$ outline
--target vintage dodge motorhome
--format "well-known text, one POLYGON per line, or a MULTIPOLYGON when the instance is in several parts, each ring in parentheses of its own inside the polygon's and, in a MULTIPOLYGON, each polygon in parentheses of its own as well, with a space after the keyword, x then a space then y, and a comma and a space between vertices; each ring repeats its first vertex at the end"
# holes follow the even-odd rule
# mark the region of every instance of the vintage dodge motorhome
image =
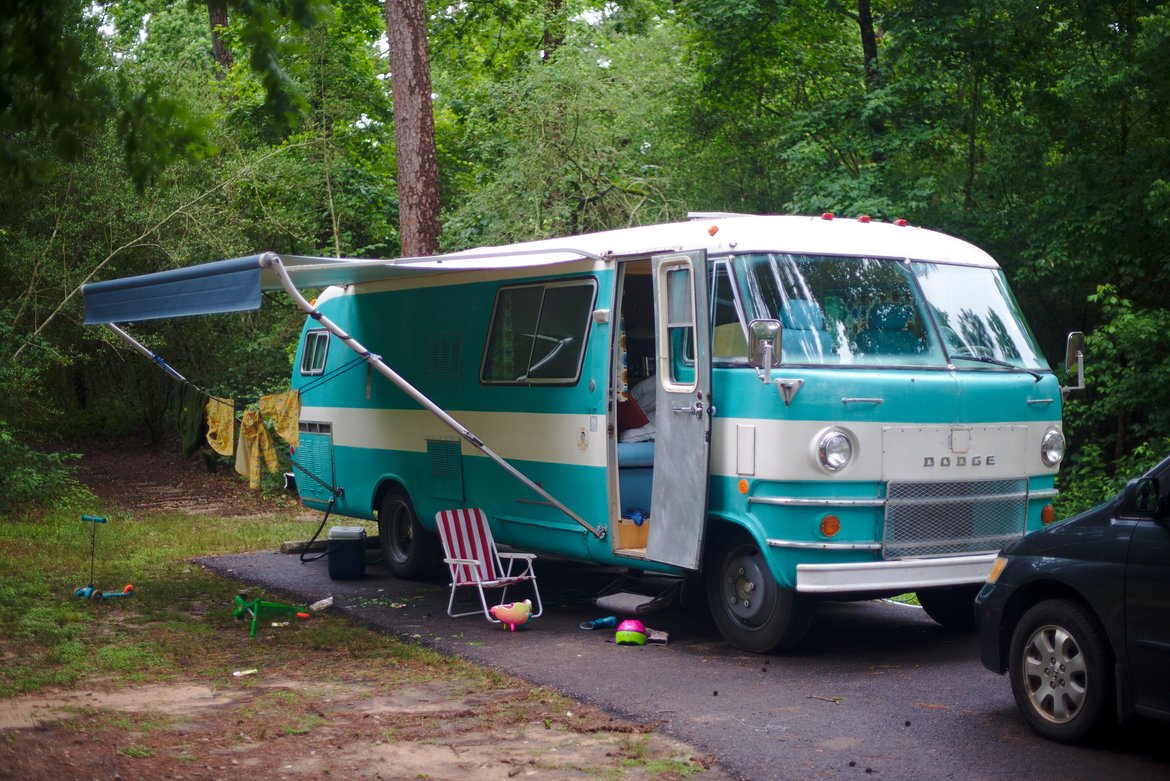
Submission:
POLYGON ((435 512, 460 506, 485 509, 498 542, 528 550, 703 582, 713 619, 731 644, 763 653, 800 641, 817 598, 848 598, 914 592, 936 621, 966 623, 974 596, 999 548, 1050 518, 1055 476, 1063 454, 1061 387, 1041 354, 994 259, 964 241, 924 229, 860 218, 697 215, 692 220, 422 258, 355 260, 261 255, 86 286, 87 323, 109 323, 259 307, 261 290, 285 289, 308 313, 292 371, 292 387, 302 389, 299 444, 292 455, 297 487, 306 506, 376 521, 390 568, 400 577, 420 576, 438 557, 435 512), (311 303, 300 290, 325 288, 311 303))

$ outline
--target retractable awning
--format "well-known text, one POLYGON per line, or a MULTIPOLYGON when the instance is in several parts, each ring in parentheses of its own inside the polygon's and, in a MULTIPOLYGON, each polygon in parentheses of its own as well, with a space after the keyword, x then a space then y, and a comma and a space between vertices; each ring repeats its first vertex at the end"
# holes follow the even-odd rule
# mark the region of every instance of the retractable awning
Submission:
POLYGON ((422 258, 408 258, 393 260, 366 260, 280 255, 266 253, 142 275, 87 284, 82 287, 85 303, 85 324, 101 324, 254 310, 260 308, 262 292, 286 289, 284 283, 266 258, 276 257, 298 289, 314 289, 335 285, 364 283, 406 276, 417 276, 478 269, 519 268, 558 264, 587 258, 603 260, 589 251, 566 248, 549 248, 518 250, 502 249, 492 253, 472 252, 422 258))

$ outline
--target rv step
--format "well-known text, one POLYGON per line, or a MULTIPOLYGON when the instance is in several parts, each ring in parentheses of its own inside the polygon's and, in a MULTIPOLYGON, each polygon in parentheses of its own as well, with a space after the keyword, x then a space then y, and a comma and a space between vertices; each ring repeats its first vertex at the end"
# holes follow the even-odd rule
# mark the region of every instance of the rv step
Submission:
POLYGON ((616 613, 637 614, 646 614, 667 608, 676 603, 684 582, 677 578, 657 578, 653 579, 624 575, 608 585, 592 600, 596 606, 616 613))

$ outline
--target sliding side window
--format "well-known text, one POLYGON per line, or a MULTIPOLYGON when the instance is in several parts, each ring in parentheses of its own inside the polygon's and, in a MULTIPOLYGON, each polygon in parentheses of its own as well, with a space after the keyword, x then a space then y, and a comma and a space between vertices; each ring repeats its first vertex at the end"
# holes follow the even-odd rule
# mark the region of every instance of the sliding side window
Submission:
POLYGON ((574 280, 504 287, 498 291, 493 311, 490 331, 481 368, 481 382, 494 384, 547 384, 572 385, 579 380, 597 284, 591 279, 574 280))
POLYGON ((323 373, 325 365, 329 341, 329 332, 323 329, 310 331, 306 334, 299 373, 303 375, 319 375, 323 373))

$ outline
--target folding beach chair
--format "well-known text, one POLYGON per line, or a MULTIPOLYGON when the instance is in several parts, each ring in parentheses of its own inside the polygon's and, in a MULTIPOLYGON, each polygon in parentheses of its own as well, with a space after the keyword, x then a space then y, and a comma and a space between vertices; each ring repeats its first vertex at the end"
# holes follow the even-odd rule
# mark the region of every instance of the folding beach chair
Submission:
POLYGON ((534 554, 498 552, 486 515, 482 509, 472 508, 442 511, 436 514, 436 522, 445 553, 444 561, 448 566, 452 578, 448 612, 449 616, 457 617, 475 614, 481 610, 453 613, 456 590, 460 587, 477 588, 484 616, 489 622, 500 623, 490 613, 484 589, 502 589, 500 603, 505 602, 508 586, 530 581, 536 602, 533 618, 542 614, 542 606, 533 566, 534 554))

